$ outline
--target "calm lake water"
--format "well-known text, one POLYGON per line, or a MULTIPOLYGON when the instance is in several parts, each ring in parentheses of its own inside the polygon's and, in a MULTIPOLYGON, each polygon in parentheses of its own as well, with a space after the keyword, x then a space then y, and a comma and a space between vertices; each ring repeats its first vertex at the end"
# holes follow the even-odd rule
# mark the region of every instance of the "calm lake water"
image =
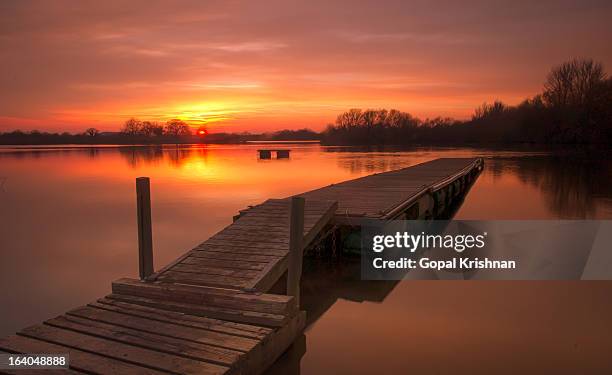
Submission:
MULTIPOLYGON (((137 277, 137 246, 134 179, 139 176, 151 177, 155 265, 159 268, 230 223, 237 211, 270 198, 279 198, 359 176, 405 167, 440 157, 485 156, 485 168, 455 216, 460 219, 524 219, 597 218, 612 219, 612 162, 598 155, 528 151, 498 151, 467 149, 366 150, 355 148, 327 148, 316 145, 294 145, 289 160, 257 160, 256 145, 233 146, 72 147, 0 148, 0 335, 7 334, 103 296, 110 292, 110 281, 125 276, 137 277)), ((351 265, 310 264, 304 277, 304 301, 310 317, 306 333, 270 371, 273 375, 299 370, 302 374, 413 373, 517 373, 524 372, 600 373, 612 371, 612 282, 487 282, 409 281, 394 283, 366 283, 354 278, 351 265)))

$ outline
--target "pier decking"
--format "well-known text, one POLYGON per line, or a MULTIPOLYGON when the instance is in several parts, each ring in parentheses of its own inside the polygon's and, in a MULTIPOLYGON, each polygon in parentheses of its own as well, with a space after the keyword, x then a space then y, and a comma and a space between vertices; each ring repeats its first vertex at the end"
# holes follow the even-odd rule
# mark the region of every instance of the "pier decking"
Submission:
MULTIPOLYGON (((291 244, 296 235, 290 234, 290 198, 268 200, 261 204, 241 211, 233 223, 167 266, 141 280, 121 279, 112 283, 112 294, 0 340, 0 352, 19 353, 70 353, 70 370, 55 370, 56 373, 110 373, 143 374, 173 373, 188 374, 257 374, 262 372, 281 355, 305 327, 305 312, 301 311, 298 297, 267 293, 290 268, 291 244)), ((358 218, 394 219, 399 218, 435 218, 452 203, 454 198, 466 193, 482 167, 482 160, 477 158, 462 159, 441 159, 394 171, 376 174, 328 186, 298 195, 304 199, 302 249, 317 242, 328 229, 344 225, 354 226, 358 218)))
POLYGON ((340 220, 344 217, 356 217, 376 219, 394 219, 399 212, 425 195, 432 190, 438 190, 448 184, 458 181, 470 172, 478 168, 481 162, 479 158, 442 158, 413 166, 393 171, 370 175, 321 188, 301 194, 306 200, 330 200, 338 202, 338 209, 336 215, 340 220))
MULTIPOLYGON (((287 269, 287 263, 289 251, 289 199, 270 199, 260 205, 246 211, 238 220, 189 252, 174 263, 152 276, 151 280, 167 282, 220 287, 234 289, 245 289, 261 291, 267 291, 287 269)), ((323 201, 307 200, 304 212, 304 246, 309 245, 323 227, 330 222, 337 209, 337 201, 323 201)))
POLYGON ((293 297, 280 295, 256 294, 222 289, 155 283, 144 283, 138 280, 120 279, 112 284, 112 294, 36 326, 26 328, 15 335, 0 340, 0 350, 19 353, 69 354, 71 370, 93 373, 150 374, 257 374, 269 366, 291 343, 304 326, 305 313, 299 311, 293 297))

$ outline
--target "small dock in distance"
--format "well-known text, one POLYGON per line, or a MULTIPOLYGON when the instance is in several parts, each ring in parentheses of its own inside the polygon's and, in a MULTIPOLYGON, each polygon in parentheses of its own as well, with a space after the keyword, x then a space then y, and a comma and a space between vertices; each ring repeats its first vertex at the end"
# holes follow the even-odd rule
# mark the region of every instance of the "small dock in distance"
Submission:
MULTIPOLYGON (((140 252, 142 280, 122 279, 113 282, 111 294, 45 322, 22 330, 15 335, 0 339, 0 353, 70 353, 70 370, 55 370, 60 373, 179 374, 259 374, 272 364, 291 344, 305 327, 305 312, 300 310, 299 293, 302 253, 309 247, 316 246, 341 229, 357 225, 360 218, 383 219, 434 219, 465 195, 484 166, 481 158, 440 159, 399 170, 381 173, 343 182, 282 199, 271 199, 259 205, 240 211, 233 223, 157 272, 153 272, 152 253, 143 245, 140 252), (286 294, 273 293, 286 274, 286 294)), ((145 246, 150 239, 150 228, 146 229, 148 189, 148 182, 139 199, 139 223, 143 226, 141 237, 145 246)))
POLYGON ((272 154, 275 153, 276 155, 276 159, 286 159, 290 157, 290 149, 261 149, 257 150, 259 157, 259 159, 272 159, 272 154))

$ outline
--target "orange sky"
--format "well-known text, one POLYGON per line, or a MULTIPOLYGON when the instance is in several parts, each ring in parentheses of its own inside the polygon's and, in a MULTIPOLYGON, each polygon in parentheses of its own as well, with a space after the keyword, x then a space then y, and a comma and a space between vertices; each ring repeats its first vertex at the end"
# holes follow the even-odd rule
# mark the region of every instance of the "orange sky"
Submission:
POLYGON ((0 1, 0 132, 17 128, 79 132, 92 125, 102 130, 116 130, 129 116, 162 121, 178 117, 196 125, 207 124, 212 131, 260 131, 308 127, 319 131, 339 113, 351 108, 397 108, 423 118, 437 116, 468 117, 480 103, 497 99, 513 104, 538 92, 550 67, 572 57, 590 57, 602 62, 608 69, 612 66, 611 29, 612 5, 609 1, 476 2, 388 1, 164 1, 122 1, 0 1))

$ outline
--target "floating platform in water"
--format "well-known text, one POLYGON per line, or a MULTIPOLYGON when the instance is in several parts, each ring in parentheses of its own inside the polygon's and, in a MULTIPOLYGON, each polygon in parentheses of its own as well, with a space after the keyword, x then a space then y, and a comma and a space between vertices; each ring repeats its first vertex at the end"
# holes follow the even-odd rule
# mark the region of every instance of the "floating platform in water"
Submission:
POLYGON ((277 159, 285 159, 290 157, 290 149, 260 149, 256 151, 258 151, 260 160, 261 159, 270 159, 272 158, 272 154, 275 153, 277 159))

